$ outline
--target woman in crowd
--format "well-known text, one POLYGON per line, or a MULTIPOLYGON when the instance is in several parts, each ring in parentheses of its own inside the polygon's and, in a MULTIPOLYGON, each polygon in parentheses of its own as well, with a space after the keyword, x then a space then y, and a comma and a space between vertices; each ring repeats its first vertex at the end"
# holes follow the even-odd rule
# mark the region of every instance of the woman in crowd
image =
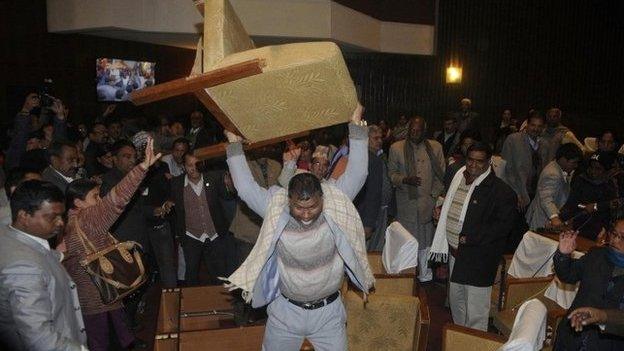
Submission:
MULTIPOLYGON (((608 233, 608 245, 590 249, 585 255, 578 259, 573 259, 570 254, 575 250, 577 232, 570 231, 562 233, 560 237, 558 250, 554 257, 554 265, 557 276, 563 282, 573 284, 580 282, 579 289, 569 310, 572 311, 579 307, 589 307, 612 310, 624 310, 624 219, 618 219, 608 233)), ((570 324, 569 319, 565 318, 559 323, 555 344, 555 351, 589 350, 624 350, 624 338, 602 333, 598 326, 588 326, 578 333, 570 324)))
POLYGON ((77 288, 88 340, 88 346, 91 351, 107 350, 109 339, 109 324, 113 326, 120 343, 123 347, 138 346, 144 346, 144 342, 135 338, 125 323, 122 308, 121 301, 106 306, 102 301, 98 291, 85 269, 79 263, 87 254, 78 233, 80 230, 95 247, 96 250, 101 250, 113 244, 108 230, 115 222, 134 194, 150 166, 158 160, 160 154, 154 156, 153 145, 153 140, 149 139, 143 162, 133 168, 118 185, 117 185, 102 199, 99 195, 99 185, 94 181, 87 179, 76 180, 69 184, 66 195, 66 205, 68 209, 68 218, 65 233, 66 254, 67 258, 64 262, 65 267, 75 283, 77 288))

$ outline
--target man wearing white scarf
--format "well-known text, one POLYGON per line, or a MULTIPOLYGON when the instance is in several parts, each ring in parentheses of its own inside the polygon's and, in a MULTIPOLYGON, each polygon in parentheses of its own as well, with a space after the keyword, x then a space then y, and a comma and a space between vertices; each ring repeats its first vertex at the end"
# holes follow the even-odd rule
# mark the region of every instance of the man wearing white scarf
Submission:
POLYGON ((488 145, 479 142, 474 144, 468 149, 466 163, 455 175, 447 193, 442 209, 429 256, 431 260, 445 262, 448 257, 450 271, 449 292, 449 300, 454 324, 487 331, 491 290, 506 241, 514 223, 517 200, 515 192, 494 174, 491 168, 491 150, 488 145))
MULTIPOLYGON (((343 351, 347 349, 346 328, 346 314, 339 292, 345 272, 354 285, 366 295, 375 281, 367 259, 363 224, 349 194, 330 182, 321 182, 317 176, 309 173, 296 174, 289 182, 287 189, 274 186, 267 189, 260 187, 253 178, 243 154, 242 138, 225 131, 230 144, 227 148, 227 160, 233 181, 239 195, 253 211, 263 218, 263 223, 256 243, 248 257, 234 273, 225 279, 230 290, 241 288, 243 298, 254 307, 268 305, 267 312, 268 316, 263 343, 263 350, 298 351, 306 337, 318 351, 343 351)), ((352 147, 364 150, 363 163, 350 161, 351 167, 363 167, 358 171, 349 171, 351 186, 355 188, 354 195, 362 187, 367 175, 366 165, 368 161, 366 150, 368 138, 351 138, 352 147)), ((361 108, 354 113, 349 129, 352 136, 359 135, 358 129, 362 129, 361 108)))

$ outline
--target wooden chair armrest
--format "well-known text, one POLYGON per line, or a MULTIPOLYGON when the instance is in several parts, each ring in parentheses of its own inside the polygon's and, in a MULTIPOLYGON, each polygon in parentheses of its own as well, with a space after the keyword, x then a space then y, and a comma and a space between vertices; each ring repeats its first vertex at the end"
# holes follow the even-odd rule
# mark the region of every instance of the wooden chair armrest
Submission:
POLYGON ((519 284, 537 283, 544 282, 549 282, 553 280, 554 278, 554 274, 544 277, 522 278, 516 278, 509 276, 507 276, 506 281, 506 286, 510 285, 519 284))
POLYGON ((470 339, 474 339, 475 343, 480 341, 480 345, 484 348, 470 348, 473 349, 489 349, 493 350, 497 349, 507 341, 507 339, 501 335, 490 333, 461 326, 450 323, 448 323, 443 326, 442 337, 442 351, 460 350, 458 349, 465 350, 467 345, 463 345, 459 349, 456 342, 449 345, 447 334, 449 332, 457 333, 465 335, 470 339))
POLYGON ((556 319, 567 316, 567 310, 566 310, 562 308, 558 308, 560 309, 548 310, 547 314, 548 318, 551 318, 556 319))
POLYGON ((503 289, 504 301, 502 305, 502 309, 506 309, 513 308, 517 305, 530 298, 539 296, 540 292, 546 288, 554 278, 554 274, 546 277, 528 278, 513 278, 508 276, 505 281, 505 284, 503 289))

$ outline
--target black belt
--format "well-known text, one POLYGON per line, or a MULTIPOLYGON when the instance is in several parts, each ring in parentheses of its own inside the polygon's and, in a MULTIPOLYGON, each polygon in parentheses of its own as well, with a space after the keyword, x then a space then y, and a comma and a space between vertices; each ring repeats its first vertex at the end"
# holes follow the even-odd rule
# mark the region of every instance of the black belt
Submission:
POLYGON ((312 301, 306 302, 302 302, 291 299, 285 296, 286 300, 293 304, 297 306, 305 309, 312 310, 320 308, 330 304, 337 299, 339 295, 339 291, 336 292, 324 298, 312 301))

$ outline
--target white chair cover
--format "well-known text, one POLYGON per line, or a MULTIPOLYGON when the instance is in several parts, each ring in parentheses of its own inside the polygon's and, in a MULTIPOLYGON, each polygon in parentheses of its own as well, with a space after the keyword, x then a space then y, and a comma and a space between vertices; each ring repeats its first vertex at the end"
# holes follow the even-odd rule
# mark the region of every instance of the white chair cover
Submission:
POLYGON ((418 263, 418 250, 419 246, 418 242, 399 222, 395 221, 387 227, 385 237, 385 244, 382 253, 382 262, 387 273, 392 274, 397 274, 406 269, 416 267, 418 263))
POLYGON ((544 277, 554 273, 552 258, 547 263, 546 261, 558 249, 558 242, 530 231, 524 234, 522 240, 516 250, 509 268, 508 273, 515 278, 544 277))
POLYGON ((509 339, 504 345, 499 348, 499 351, 534 351, 541 350, 546 336, 546 328, 547 310, 543 303, 535 298, 522 304, 517 313, 509 339))
MULTIPOLYGON (((529 231, 525 234, 514 255, 508 273, 515 278, 545 277, 554 273, 554 266, 551 258, 547 263, 546 260, 558 249, 558 242, 549 238, 543 236, 529 231)), ((544 296, 554 301, 563 308, 568 309, 573 301, 578 289, 578 284, 565 284, 555 277, 544 294, 544 296)), ((575 250, 571 256, 578 259, 584 255, 584 254, 575 250)))
POLYGON ((579 283, 575 284, 569 284, 561 282, 556 276, 548 287, 544 294, 544 296, 554 301, 561 307, 565 309, 569 309, 575 297, 578 290, 579 283))

